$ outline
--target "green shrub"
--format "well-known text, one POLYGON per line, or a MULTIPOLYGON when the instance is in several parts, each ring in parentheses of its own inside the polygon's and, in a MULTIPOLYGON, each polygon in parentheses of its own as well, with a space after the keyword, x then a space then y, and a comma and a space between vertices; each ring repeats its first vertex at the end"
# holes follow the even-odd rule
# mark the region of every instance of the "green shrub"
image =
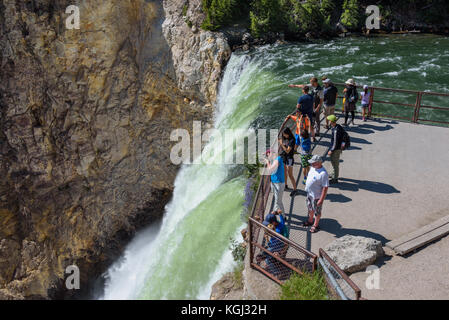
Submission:
POLYGON ((251 23, 251 32, 257 37, 269 32, 274 32, 283 31, 285 28, 285 12, 284 12, 286 1, 282 0, 253 0, 251 7, 250 17, 251 23))
POLYGON ((182 14, 184 17, 188 14, 187 13, 189 6, 189 1, 187 1, 184 5, 183 7, 182 14))
POLYGON ((360 16, 358 0, 345 0, 344 4, 343 5, 343 12, 340 19, 341 19, 341 23, 348 28, 352 30, 354 30, 359 26, 360 20, 360 16))
POLYGON ((230 241, 231 241, 230 248, 234 261, 239 262, 243 262, 246 254, 246 248, 244 245, 244 243, 239 243, 234 239, 231 238, 230 241))
POLYGON ((325 21, 325 18, 322 13, 320 4, 319 0, 309 0, 300 6, 298 11, 300 19, 301 27, 301 31, 305 33, 312 31, 321 31, 323 25, 325 21))
POLYGON ((281 291, 280 300, 329 300, 329 297, 326 285, 322 271, 315 271, 313 274, 305 272, 304 274, 300 275, 296 273, 291 276, 281 287, 281 291))
POLYGON ((206 30, 217 30, 228 25, 234 21, 248 15, 249 6, 248 1, 244 0, 202 0, 202 4, 203 10, 206 15, 201 27, 206 30))

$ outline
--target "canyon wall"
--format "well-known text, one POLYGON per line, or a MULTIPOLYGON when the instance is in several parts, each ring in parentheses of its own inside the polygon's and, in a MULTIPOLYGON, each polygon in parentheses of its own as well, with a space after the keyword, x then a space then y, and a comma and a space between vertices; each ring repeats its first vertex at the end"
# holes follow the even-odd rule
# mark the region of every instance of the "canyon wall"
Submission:
POLYGON ((0 174, 2 178, 0 184, 0 299, 69 298, 80 292, 65 289, 66 266, 75 264, 80 270, 82 292, 119 256, 126 244, 137 230, 162 217, 165 205, 170 199, 178 167, 170 163, 170 132, 175 128, 191 129, 193 119, 210 123, 222 70, 231 52, 224 36, 219 33, 206 32, 199 29, 202 19, 201 0, 180 1, 120 0, 99 1, 41 0, 0 0, 0 174), (80 7, 80 29, 66 29, 66 7, 74 4, 80 7))

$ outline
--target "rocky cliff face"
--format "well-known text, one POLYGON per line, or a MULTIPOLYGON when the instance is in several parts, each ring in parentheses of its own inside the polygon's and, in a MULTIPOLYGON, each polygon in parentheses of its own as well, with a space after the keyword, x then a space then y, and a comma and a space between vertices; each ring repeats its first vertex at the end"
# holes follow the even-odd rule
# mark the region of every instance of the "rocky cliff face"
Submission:
POLYGON ((68 297, 75 293, 64 288, 65 267, 75 264, 80 268, 81 289, 85 289, 118 255, 137 229, 161 217, 165 205, 170 199, 177 167, 170 163, 170 131, 175 128, 190 128, 193 120, 209 121, 223 66, 231 53, 223 36, 199 30, 201 1, 160 1, 140 0, 80 1, 80 30, 68 30, 65 25, 66 7, 75 3, 69 0, 0 0, 0 151, 0 298, 47 298, 68 297))

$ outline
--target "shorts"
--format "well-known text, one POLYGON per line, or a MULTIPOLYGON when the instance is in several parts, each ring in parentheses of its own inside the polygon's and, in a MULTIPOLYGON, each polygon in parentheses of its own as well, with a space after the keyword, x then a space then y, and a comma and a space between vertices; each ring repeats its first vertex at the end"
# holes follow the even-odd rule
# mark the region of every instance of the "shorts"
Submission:
POLYGON ((321 216, 322 208, 322 206, 318 206, 317 203, 318 203, 318 199, 314 199, 314 198, 308 195, 306 198, 306 205, 308 209, 309 212, 313 212, 315 217, 320 216, 321 216))
POLYGON ((312 158, 312 154, 304 154, 306 155, 301 155, 301 163, 303 168, 306 168, 310 166, 310 163, 308 161, 312 158))
POLYGON ((362 108, 368 108, 369 106, 369 104, 362 104, 362 108))
POLYGON ((308 114, 308 116, 310 120, 310 124, 312 128, 314 127, 315 123, 315 117, 313 112, 312 114, 308 114))
POLYGON ((300 146, 301 142, 300 141, 300 136, 299 134, 295 134, 294 136, 295 138, 295 142, 296 146, 300 146))
POLYGON ((294 159, 292 158, 284 158, 283 161, 284 159, 284 164, 287 166, 292 167, 294 163, 294 159))
POLYGON ((334 115, 335 113, 335 105, 331 106, 326 106, 324 107, 324 111, 325 117, 327 117, 331 115, 334 115))

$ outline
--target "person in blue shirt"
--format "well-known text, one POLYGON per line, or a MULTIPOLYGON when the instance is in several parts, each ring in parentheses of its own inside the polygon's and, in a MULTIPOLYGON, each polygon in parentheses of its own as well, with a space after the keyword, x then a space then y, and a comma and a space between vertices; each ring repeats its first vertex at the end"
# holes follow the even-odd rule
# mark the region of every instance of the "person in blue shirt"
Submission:
POLYGON ((282 157, 278 155, 270 150, 267 150, 266 155, 269 158, 265 159, 266 168, 269 174, 271 174, 271 188, 274 195, 274 200, 275 206, 274 211, 279 209, 283 212, 285 212, 282 200, 283 193, 285 188, 285 180, 284 165, 282 157), (271 162, 270 159, 274 159, 271 162))
POLYGON ((305 186, 306 182, 308 173, 310 169, 310 165, 308 161, 312 158, 311 149, 311 141, 309 137, 309 135, 307 131, 304 130, 301 132, 300 141, 301 150, 300 148, 301 163, 303 168, 303 182, 302 182, 305 186))
MULTIPOLYGON (((271 213, 266 216, 263 224, 271 229, 277 233, 283 235, 285 226, 285 221, 283 215, 278 213, 271 213)), ((288 246, 279 238, 273 235, 266 233, 269 239, 266 245, 266 249, 274 255, 284 257, 288 248, 288 246)), ((276 276, 280 271, 280 265, 278 261, 273 257, 266 252, 262 252, 261 254, 256 257, 256 262, 259 263, 265 259, 267 266, 268 271, 276 276)))
POLYGON ((303 95, 299 98, 297 103, 297 107, 303 115, 307 115, 310 120, 311 124, 310 128, 310 132, 309 132, 312 138, 312 141, 315 142, 316 141, 315 136, 315 132, 314 128, 315 124, 314 109, 314 97, 310 94, 309 93, 310 89, 308 85, 290 85, 290 87, 301 87, 303 95))

